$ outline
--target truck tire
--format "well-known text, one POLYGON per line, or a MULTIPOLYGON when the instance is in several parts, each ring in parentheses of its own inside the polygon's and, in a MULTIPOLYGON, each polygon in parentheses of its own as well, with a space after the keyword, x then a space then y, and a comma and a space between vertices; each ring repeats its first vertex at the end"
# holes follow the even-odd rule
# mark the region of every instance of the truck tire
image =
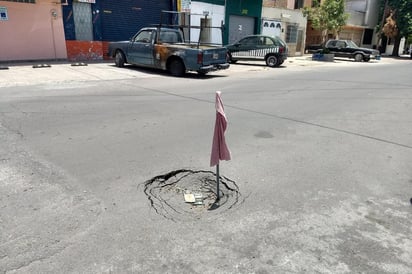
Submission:
POLYGON ((115 59, 115 65, 120 68, 124 67, 125 61, 125 57, 123 53, 119 49, 117 52, 116 50, 115 59))
POLYGON ((363 55, 361 53, 357 53, 357 55, 356 53, 354 57, 355 61, 356 62, 361 62, 363 59, 363 55))
POLYGON ((170 61, 169 68, 168 67, 169 73, 173 76, 180 77, 184 75, 185 73, 185 67, 183 63, 180 59, 174 59, 170 61))
POLYGON ((265 62, 266 60, 266 65, 270 67, 276 67, 280 65, 277 56, 273 55, 269 55, 266 59, 265 62))

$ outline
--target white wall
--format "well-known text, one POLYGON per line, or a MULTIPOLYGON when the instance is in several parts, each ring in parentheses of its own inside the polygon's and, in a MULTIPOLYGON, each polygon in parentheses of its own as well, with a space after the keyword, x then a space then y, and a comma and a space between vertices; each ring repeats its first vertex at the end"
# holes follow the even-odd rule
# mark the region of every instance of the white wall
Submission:
MULTIPOLYGON (((406 40, 405 37, 403 37, 400 42, 399 47, 398 54, 401 55, 403 54, 405 47, 406 40)), ((390 55, 392 54, 394 46, 393 43, 391 45, 387 45, 386 49, 385 54, 390 55)))
POLYGON ((378 18, 379 16, 379 0, 368 0, 367 4, 367 9, 365 17, 365 21, 364 24, 370 28, 375 28, 377 24, 378 24, 380 19, 378 18))
MULTIPOLYGON (((191 2, 191 26, 200 26, 200 19, 204 17, 203 12, 208 12, 208 18, 212 20, 212 27, 220 27, 225 18, 225 10, 224 6, 210 4, 206 3, 198 2, 191 2)), ((211 29, 211 43, 222 44, 222 33, 220 29, 211 29)), ((200 30, 196 29, 192 29, 191 34, 191 42, 198 42, 200 30)))
POLYGON ((347 0, 345 6, 345 10, 350 16, 348 19, 347 24, 349 25, 362 26, 366 28, 373 28, 377 25, 378 21, 379 5, 379 0, 347 0))
MULTIPOLYGON (((288 43, 289 51, 290 56, 302 55, 305 47, 306 33, 307 19, 303 15, 301 11, 299 10, 284 9, 280 8, 262 7, 262 21, 275 21, 281 24, 281 28, 280 38, 286 41, 286 33, 288 25, 296 25, 299 31, 303 32, 302 40, 301 43, 288 43)), ((267 30, 261 29, 262 33, 267 32, 267 30)))
POLYGON ((294 10, 277 8, 265 8, 265 6, 262 10, 262 16, 263 20, 272 20, 276 21, 281 22, 281 23, 283 30, 280 36, 284 41, 285 39, 285 29, 288 23, 289 24, 297 24, 299 29, 306 29, 307 19, 303 16, 302 12, 298 10, 294 10))

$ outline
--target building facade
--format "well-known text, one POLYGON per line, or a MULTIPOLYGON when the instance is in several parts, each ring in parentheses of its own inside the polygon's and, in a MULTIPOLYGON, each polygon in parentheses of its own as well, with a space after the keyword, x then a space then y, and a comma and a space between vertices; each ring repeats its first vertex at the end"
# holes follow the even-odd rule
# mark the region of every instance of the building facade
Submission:
POLYGON ((0 62, 31 60, 58 60, 67 58, 62 15, 62 6, 54 0, 28 0, 10 1, 0 0, 0 62))
POLYGON ((99 60, 104 59, 108 44, 111 41, 129 40, 140 28, 155 24, 159 24, 162 10, 175 10, 174 1, 168 0, 160 0, 156 1, 144 0, 131 0, 127 1, 105 0, 65 0, 63 7, 63 13, 64 29, 68 60, 72 61, 93 60, 99 60))
MULTIPOLYGON (((140 0, 117 1, 110 0, 0 0, 0 61, 31 60, 52 60, 67 59, 71 61, 104 60, 108 43, 112 41, 128 40, 138 30, 142 27, 160 23, 162 10, 188 12, 183 22, 188 22, 193 26, 209 26, 216 27, 206 31, 199 38, 200 30, 192 30, 188 35, 193 42, 198 40, 225 45, 231 43, 249 34, 266 34, 280 37, 288 44, 290 56, 302 55, 306 44, 316 44, 322 41, 320 32, 313 29, 301 10, 305 6, 311 6, 313 0, 140 0), (222 27, 223 31, 217 28, 222 27)), ((346 0, 346 12, 350 15, 347 24, 339 34, 340 38, 354 40, 358 45, 375 48, 377 41, 375 30, 378 20, 379 0, 346 0)))
POLYGON ((187 1, 190 3, 186 8, 190 11, 192 19, 192 24, 200 26, 202 18, 206 14, 208 15, 209 25, 216 27, 223 26, 223 30, 219 36, 219 30, 213 30, 213 34, 211 40, 214 42, 219 42, 223 45, 234 42, 246 35, 260 33, 262 2, 254 0, 200 0, 198 1, 187 1))
POLYGON ((261 33, 271 35, 278 36, 284 40, 288 45, 290 56, 299 56, 304 54, 306 34, 307 20, 303 15, 301 8, 303 8, 305 1, 301 0, 263 0, 262 17, 262 24, 261 33))
POLYGON ((130 0, 126 1, 104 0, 0 0, 0 33, 1 37, 0 50, 0 61, 63 60, 75 61, 98 60, 104 60, 108 42, 129 39, 140 27, 159 23, 161 10, 177 10, 177 0, 160 0, 156 1, 146 0, 130 0))
MULTIPOLYGON (((339 34, 339 39, 345 39, 354 41, 359 46, 371 48, 376 48, 378 40, 376 33, 376 27, 378 23, 379 5, 379 0, 345 0, 345 11, 349 16, 347 23, 339 34)), ((314 30, 308 21, 306 44, 318 44, 322 42, 322 36, 320 31, 314 30)), ((307 0, 308 2, 304 5, 312 6, 312 0, 307 0)))
MULTIPOLYGON (((223 22, 224 28, 222 42, 226 44, 232 43, 247 35, 254 34, 266 34, 272 36, 278 36, 287 42, 289 49, 289 56, 301 55, 304 53, 306 28, 307 21, 300 10, 296 5, 295 0, 265 0, 261 1, 217 0, 204 0, 202 1, 191 1, 188 7, 194 19, 194 24, 200 25, 201 16, 207 13, 211 21, 211 25, 218 26, 223 22)), ((217 42, 221 39, 217 33, 213 37, 213 42, 217 42)), ((196 38, 196 35, 191 36, 196 38)))

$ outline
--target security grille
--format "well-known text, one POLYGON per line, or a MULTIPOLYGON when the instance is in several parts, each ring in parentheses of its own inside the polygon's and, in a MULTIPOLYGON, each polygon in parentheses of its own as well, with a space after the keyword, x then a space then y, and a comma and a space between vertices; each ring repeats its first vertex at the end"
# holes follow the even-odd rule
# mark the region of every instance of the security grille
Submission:
POLYGON ((73 2, 73 13, 75 25, 75 28, 76 40, 91 41, 93 40, 93 31, 92 16, 91 5, 87 3, 75 2, 73 2))
POLYGON ((232 43, 248 35, 254 34, 255 24, 255 18, 253 17, 243 16, 231 15, 229 19, 229 43, 232 43))
POLYGON ((285 39, 287 43, 296 43, 297 41, 297 39, 298 29, 296 25, 288 25, 287 27, 286 38, 287 39, 285 39))

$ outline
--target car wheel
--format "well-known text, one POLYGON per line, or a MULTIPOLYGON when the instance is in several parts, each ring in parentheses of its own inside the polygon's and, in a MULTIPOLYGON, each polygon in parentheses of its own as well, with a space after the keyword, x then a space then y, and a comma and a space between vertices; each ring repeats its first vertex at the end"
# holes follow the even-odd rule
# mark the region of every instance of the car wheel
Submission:
POLYGON ((115 65, 118 67, 124 67, 125 62, 125 58, 124 54, 120 51, 116 51, 115 58, 115 65))
POLYGON ((354 58, 356 62, 361 62, 363 59, 363 55, 359 53, 355 55, 354 58))
POLYGON ((169 66, 169 70, 170 74, 174 76, 179 77, 183 76, 185 72, 185 67, 182 61, 178 59, 174 59, 170 62, 169 66))
POLYGON ((276 67, 280 65, 278 62, 278 58, 274 55, 271 55, 266 58, 266 62, 267 66, 272 67, 276 67))

